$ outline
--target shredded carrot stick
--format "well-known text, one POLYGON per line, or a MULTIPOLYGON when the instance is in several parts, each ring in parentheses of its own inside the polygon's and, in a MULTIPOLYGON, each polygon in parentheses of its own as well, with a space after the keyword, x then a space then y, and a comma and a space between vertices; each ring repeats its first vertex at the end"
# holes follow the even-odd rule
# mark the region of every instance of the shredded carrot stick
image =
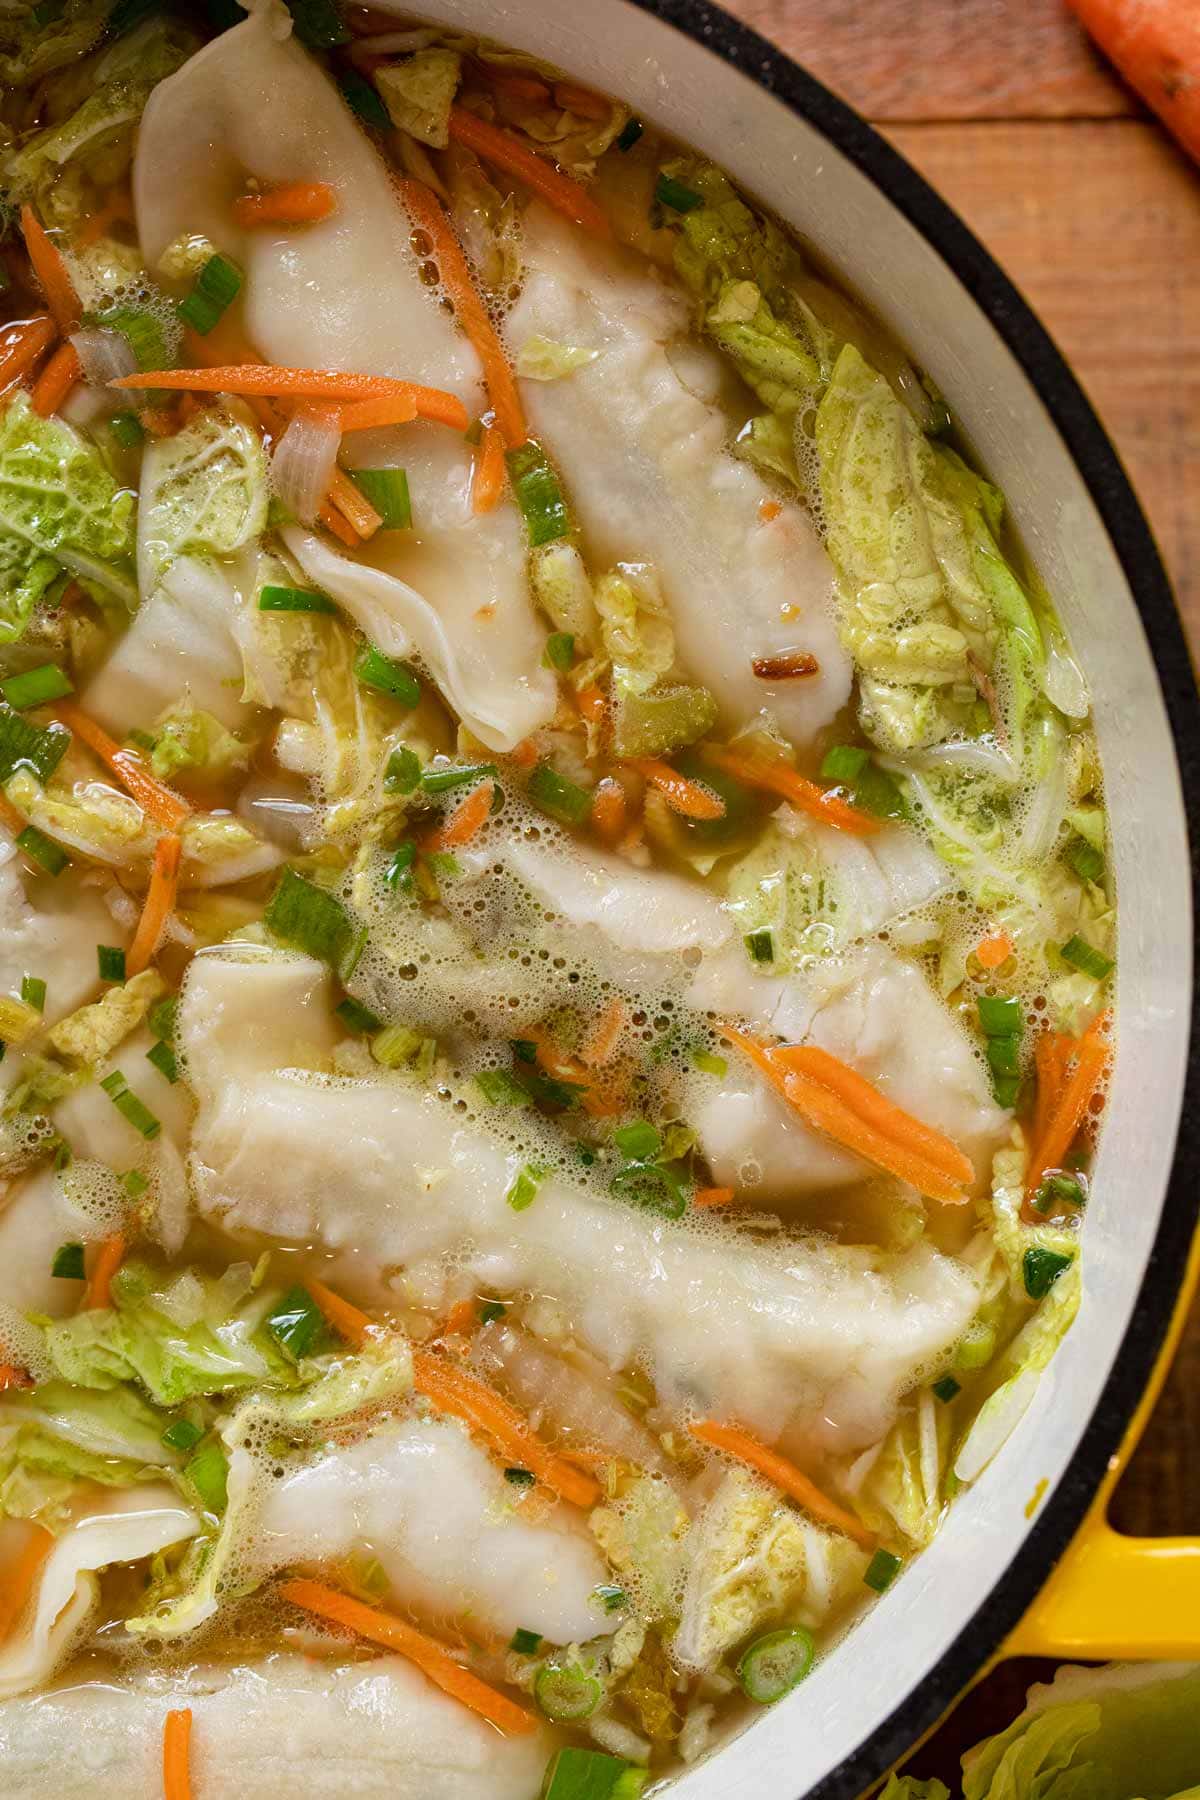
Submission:
POLYGON ((589 1070, 603 1065, 611 1058, 628 1018, 628 1011, 623 1001, 614 997, 600 1017, 585 1036, 580 1048, 580 1060, 589 1070))
POLYGON ((336 190, 329 183, 296 181, 255 193, 241 196, 234 200, 232 210, 234 222, 244 229, 283 224, 308 224, 322 221, 332 215, 337 207, 336 190))
POLYGON ((707 760, 750 787, 776 794, 794 807, 827 824, 857 835, 869 835, 879 829, 879 821, 849 804, 833 791, 823 789, 797 771, 783 759, 757 751, 739 751, 725 747, 706 745, 703 752, 707 760))
POLYGON ((437 196, 421 182, 406 178, 398 181, 399 192, 415 227, 429 238, 440 278, 463 331, 478 353, 497 426, 507 448, 512 450, 527 440, 528 433, 513 371, 478 291, 454 230, 437 196))
POLYGON ((514 174, 551 206, 582 227, 603 238, 611 236, 607 216, 579 183, 563 173, 551 162, 525 146, 513 134, 483 120, 457 104, 450 109, 449 130, 451 138, 472 150, 483 160, 514 174))
POLYGON ((73 246, 80 249, 89 248, 106 234, 110 225, 120 222, 131 222, 133 218, 132 196, 127 188, 122 187, 113 191, 108 200, 85 219, 74 234, 73 246))
POLYGON ((14 836, 21 832, 25 827, 27 823, 26 819, 1 791, 0 793, 0 824, 14 836))
POLYGON ((104 1239, 101 1243, 83 1299, 81 1310, 107 1308, 111 1303, 111 1282, 122 1262, 126 1248, 126 1240, 123 1233, 117 1232, 104 1239))
POLYGON ((40 1526, 30 1525, 30 1535, 21 1551, 4 1573, 4 1579, 0 1581, 0 1646, 6 1642, 29 1600, 39 1572, 54 1541, 52 1534, 40 1526))
POLYGON ((126 957, 127 976, 134 976, 145 970, 157 951, 166 923, 175 906, 182 847, 182 841, 177 833, 164 833, 157 840, 148 889, 137 928, 126 957))
POLYGON ((148 772, 139 753, 133 748, 120 746, 74 702, 60 700, 55 707, 57 717, 108 766, 153 822, 168 830, 177 827, 190 811, 187 803, 148 772))
POLYGON ((468 429, 470 422, 466 407, 456 396, 442 390, 413 383, 397 383, 405 388, 406 393, 367 399, 343 405, 341 409, 341 427, 343 434, 357 430, 373 429, 406 423, 416 417, 441 423, 463 432, 468 429))
POLYGON ((32 1378, 26 1371, 12 1364, 2 1363, 0 1367, 0 1392, 31 1387, 33 1385, 32 1378))
POLYGON ((691 1434, 703 1442, 732 1456, 760 1473, 817 1518, 847 1535, 865 1548, 871 1548, 875 1542, 874 1534, 867 1530, 861 1521, 827 1496, 791 1462, 763 1445, 751 1435, 737 1428, 712 1421, 703 1421, 689 1426, 691 1434))
POLYGON ((163 1800, 191 1800, 190 1761, 190 1739, 193 1715, 189 1708, 170 1710, 164 1717, 163 1748, 163 1800))
POLYGON ((442 1322, 431 1335, 433 1339, 441 1339, 451 1336, 467 1335, 475 1330, 481 1322, 477 1303, 471 1299, 464 1299, 455 1304, 442 1322))
POLYGON ((305 1282, 306 1288, 328 1322, 349 1342, 360 1348, 387 1335, 387 1328, 316 1279, 308 1278, 305 1282))
POLYGON ((696 1190, 693 1196, 693 1205, 699 1208, 721 1207, 728 1204, 735 1198, 736 1190, 732 1187, 709 1187, 696 1190))
POLYGON ((1035 1108, 1032 1129, 1032 1141, 1035 1146, 1044 1134, 1049 1119, 1055 1109, 1074 1045, 1074 1040, 1065 1034, 1046 1030, 1039 1034, 1034 1047, 1036 1078, 1035 1108))
POLYGON ((976 957, 982 968, 990 971, 998 968, 1013 954, 1014 946, 1012 938, 1006 931, 1001 930, 987 936, 979 942, 975 951, 976 957))
POLYGON ((351 478, 341 469, 335 467, 328 492, 328 502, 339 511, 357 534, 364 539, 370 539, 382 526, 382 517, 351 478))
POLYGON ((1048 1171, 1060 1166, 1085 1118, 1089 1106, 1103 1079, 1111 1055, 1111 1046, 1108 1036, 1111 1015, 1105 1011, 1095 1019, 1079 1041, 1074 1068, 1062 1081, 1043 1131, 1033 1150, 1026 1180, 1026 1200, 1031 1203, 1048 1171))
POLYGON ((599 782, 594 793, 590 820, 598 835, 608 843, 615 844, 621 837, 627 824, 627 804, 624 790, 619 782, 609 776, 599 782))
POLYGON ((533 738, 526 738, 516 745, 510 755, 510 759, 518 768, 526 770, 532 769, 540 758, 537 745, 533 738))
POLYGON ((600 1497, 599 1486, 548 1448, 534 1432, 523 1415, 479 1379, 431 1350, 413 1348, 414 1388, 439 1410, 458 1417, 483 1436, 514 1465, 524 1467, 562 1499, 582 1508, 592 1507, 600 1497))
POLYGON ((490 814, 495 793, 495 784, 487 779, 472 790, 425 840, 424 848, 433 851, 443 851, 469 842, 482 828, 490 814))
POLYGON ((726 811, 725 803, 718 795, 701 784, 681 775, 664 762, 652 759, 634 759, 630 765, 661 793, 672 809, 687 818, 700 821, 710 821, 723 818, 726 811))
POLYGON ((237 395, 329 400, 346 403, 377 399, 410 400, 419 390, 412 384, 387 377, 351 372, 302 369, 252 362, 229 365, 141 372, 115 379, 108 385, 115 389, 150 388, 174 391, 221 392, 237 395))
POLYGON ((962 1204, 967 1198, 960 1185, 915 1146, 898 1140, 865 1120, 850 1103, 823 1082, 788 1065, 777 1052, 729 1025, 722 1025, 722 1034, 739 1048, 808 1124, 868 1160, 917 1188, 923 1195, 950 1204, 962 1204))
POLYGON ((550 96, 550 89, 546 83, 534 77, 515 71, 505 70, 481 61, 478 67, 483 76, 498 92, 515 100, 533 102, 546 101, 550 96))
POLYGON ((44 313, 3 329, 4 342, 0 350, 0 387, 6 387, 29 371, 54 341, 57 334, 55 325, 49 315, 44 313))
POLYGON ((544 1028, 538 1027, 528 1033, 529 1039, 534 1043, 536 1059, 540 1067, 555 1080, 578 1086, 582 1089, 580 1101, 585 1111, 592 1117, 609 1117, 621 1109, 618 1097, 598 1084, 594 1075, 581 1061, 564 1051, 544 1028))
POLYGON ((33 387, 31 399, 33 410, 41 417, 45 418, 58 411, 64 400, 82 376, 82 367, 75 346, 68 341, 61 344, 42 369, 33 387))
POLYGON ((758 510, 758 516, 761 523, 771 523, 780 515, 782 508, 779 502, 775 500, 765 498, 759 501, 758 510))
POLYGON ((80 304, 64 260, 29 206, 21 208, 21 229, 34 273, 44 293, 48 309, 60 333, 65 336, 77 329, 81 318, 80 304))
POLYGON ((554 99, 559 106, 580 116, 597 120, 608 120, 612 111, 611 103, 593 92, 569 82, 558 82, 554 88, 554 99))
POLYGON ((528 1735, 538 1730, 537 1721, 530 1713, 465 1669, 443 1646, 396 1615, 353 1599, 339 1590, 313 1580, 296 1578, 281 1583, 279 1593, 296 1606, 341 1626, 374 1643, 400 1653, 441 1690, 509 1735, 528 1735))
POLYGON ((471 495, 472 509, 475 514, 488 513, 495 509, 503 492, 506 470, 503 439, 498 427, 486 426, 483 432, 482 442, 474 464, 471 495))
POLYGON ((590 725, 601 725, 606 717, 607 703, 603 690, 595 684, 588 684, 578 689, 575 696, 577 708, 581 717, 590 725))
POLYGON ((976 1176, 972 1162, 949 1138, 889 1101, 876 1087, 845 1062, 816 1045, 784 1045, 775 1053, 780 1064, 822 1083, 846 1102, 860 1118, 899 1144, 910 1146, 951 1180, 970 1185, 976 1176))

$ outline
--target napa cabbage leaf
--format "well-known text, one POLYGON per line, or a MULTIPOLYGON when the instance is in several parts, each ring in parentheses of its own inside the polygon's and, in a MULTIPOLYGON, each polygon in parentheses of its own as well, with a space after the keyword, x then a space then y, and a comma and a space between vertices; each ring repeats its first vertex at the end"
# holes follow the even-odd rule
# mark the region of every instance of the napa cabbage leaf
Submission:
POLYGON ((172 562, 184 555, 231 555, 266 529, 269 500, 267 467, 261 439, 249 413, 239 405, 229 404, 201 409, 180 433, 153 441, 144 452, 139 537, 139 579, 144 594, 154 590, 172 562))
POLYGON ((55 10, 30 2, 6 8, 0 15, 0 82, 11 88, 28 84, 73 65, 99 42, 111 9, 110 0, 66 0, 54 18, 45 15, 55 10))
POLYGON ((49 1039, 57 1053, 73 1061, 88 1064, 102 1061, 141 1024, 152 1006, 167 990, 165 982, 156 969, 147 969, 105 992, 97 1001, 81 1007, 50 1028, 49 1039))
POLYGON ((460 81, 461 57, 455 50, 428 46, 403 59, 387 63, 376 70, 374 78, 393 124, 433 148, 445 149, 449 142, 449 115, 460 81))
POLYGON ((806 1563, 806 1534, 800 1518, 779 1502, 778 1496, 741 1470, 728 1472, 698 1522, 688 1546, 690 1561, 673 1651, 677 1660, 695 1669, 709 1669, 761 1624, 778 1618, 803 1592, 806 1563))
POLYGON ((230 731, 212 714, 181 700, 159 717, 154 726, 155 742, 149 757, 154 774, 168 783, 182 773, 198 772, 217 780, 246 769, 251 747, 230 731))
POLYGON ((161 1442, 165 1419, 128 1387, 100 1393, 52 1380, 31 1391, 6 1394, 0 1406, 0 1514, 33 1519, 53 1530, 65 1520, 83 1482, 119 1487, 131 1486, 175 1465, 175 1454, 161 1442))

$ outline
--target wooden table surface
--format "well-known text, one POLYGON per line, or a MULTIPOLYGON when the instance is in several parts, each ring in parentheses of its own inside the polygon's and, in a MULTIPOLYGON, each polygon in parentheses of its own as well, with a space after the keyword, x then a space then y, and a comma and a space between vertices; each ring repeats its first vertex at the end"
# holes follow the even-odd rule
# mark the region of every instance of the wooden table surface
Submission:
MULTIPOLYGON (((1161 546, 1196 656, 1200 656, 1200 173, 1112 72, 1059 0, 723 0, 728 9, 773 40, 875 123, 960 212, 1033 304, 1088 391, 1125 462, 1161 546)), ((1149 1430, 1115 1499, 1112 1522, 1135 1535, 1200 1531, 1200 1305, 1196 1307, 1149 1430)), ((1020 1707, 1025 1670, 999 1673, 959 1707, 942 1754, 917 1758, 913 1771, 953 1780, 959 1750, 1007 1723, 1020 1707)))

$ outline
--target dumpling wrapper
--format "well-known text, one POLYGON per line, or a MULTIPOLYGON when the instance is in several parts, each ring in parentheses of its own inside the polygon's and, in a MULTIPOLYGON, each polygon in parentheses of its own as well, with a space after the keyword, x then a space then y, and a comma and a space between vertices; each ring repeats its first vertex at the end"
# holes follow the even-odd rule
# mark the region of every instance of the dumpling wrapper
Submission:
POLYGON ((687 299, 625 250, 591 238, 536 201, 524 215, 525 285, 505 327, 514 354, 533 336, 601 352, 593 361, 556 380, 521 383, 530 425, 561 473, 595 567, 604 568, 618 561, 653 564, 673 619, 678 666, 714 694, 727 730, 752 725, 767 712, 794 743, 806 742, 834 717, 850 696, 851 668, 838 640, 833 611, 834 572, 812 524, 796 506, 781 502, 752 467, 729 453, 730 419, 677 373, 688 330, 687 299), (819 674, 772 682, 754 676, 751 659, 797 648, 817 657, 819 674), (764 521, 758 509, 764 501, 780 505, 777 515, 764 521))
MULTIPOLYGON (((452 391, 475 417, 487 407, 478 356, 421 278, 408 220, 388 170, 324 71, 280 26, 278 13, 265 8, 217 38, 154 90, 141 122, 133 179, 139 238, 151 265, 180 234, 206 234, 245 269, 246 331, 261 356, 277 364, 391 375, 452 391), (250 175, 269 181, 324 180, 336 190, 337 208, 330 218, 303 230, 237 229, 229 208, 250 175)), ((348 441, 348 461, 405 467, 413 506, 413 529, 378 534, 356 560, 325 549, 321 573, 306 571, 340 601, 388 655, 420 654, 481 741, 507 751, 554 715, 557 691, 553 675, 540 665, 547 628, 535 615, 528 588, 523 524, 510 496, 489 514, 475 515, 470 504, 472 450, 462 435, 442 425, 421 423, 348 441)))
MULTIPOLYGON (((122 1490, 104 1490, 93 1511, 83 1516, 56 1539, 43 1565, 31 1602, 0 1650, 0 1700, 8 1700, 46 1681, 77 1641, 100 1596, 96 1572, 113 1564, 135 1562, 196 1536, 201 1524, 195 1512, 181 1504, 174 1490, 160 1483, 122 1490)), ((12 1794, 12 1773, 4 1753, 3 1730, 0 1726, 0 1763, 4 1768, 6 1794, 12 1794)), ((42 1791, 62 1792, 57 1786, 42 1791)))
POLYGON ((124 947, 130 934, 116 923, 97 887, 85 883, 78 869, 68 869, 56 878, 33 876, 25 887, 15 846, 5 833, 0 832, 0 993, 18 994, 25 974, 46 980, 45 1024, 52 1025, 96 996, 101 987, 97 959, 97 944, 124 947))
POLYGON ((141 1026, 95 1067, 94 1079, 65 1097, 54 1106, 53 1121, 76 1155, 93 1158, 119 1171, 139 1163, 148 1141, 122 1114, 100 1084, 109 1074, 120 1069, 128 1085, 161 1124, 162 1131, 152 1143, 165 1139, 181 1150, 186 1144, 195 1107, 183 1081, 170 1082, 147 1055, 158 1040, 147 1026, 141 1026))
POLYGON ((773 1441, 794 1427, 826 1445, 850 1448, 874 1441, 887 1426, 902 1388, 962 1333, 977 1303, 977 1284, 967 1265, 920 1245, 898 1256, 816 1242, 764 1246, 720 1231, 703 1233, 610 1200, 555 1172, 542 1182, 533 1206, 516 1215, 505 1199, 524 1157, 454 1111, 449 1099, 406 1079, 322 1078, 287 1068, 305 1010, 333 1002, 328 974, 313 963, 290 1011, 274 984, 270 1017, 257 986, 264 959, 230 950, 197 958, 185 984, 179 1028, 199 1106, 191 1163, 196 1202, 202 1214, 226 1229, 356 1251, 381 1269, 403 1266, 408 1292, 435 1306, 464 1274, 499 1291, 534 1290, 559 1296, 581 1341, 615 1370, 644 1354, 664 1403, 740 1420, 773 1441), (243 1057, 244 1024, 259 1021, 243 1057), (445 1260, 457 1251, 455 1277, 445 1260))
POLYGON ((552 1747, 547 1731, 508 1739, 430 1684, 412 1665, 393 1655, 344 1664, 282 1653, 240 1666, 205 1664, 177 1674, 127 1667, 117 1680, 83 1681, 31 1698, 0 1703, 0 1755, 6 1800, 85 1800, 119 1795, 121 1800, 161 1800, 163 1719, 169 1710, 186 1707, 193 1713, 191 1763, 193 1800, 319 1800, 352 1795, 358 1800, 534 1800, 552 1747))
MULTIPOLYGON (((99 1235, 89 1218, 72 1205, 55 1170, 45 1166, 13 1183, 6 1196, 0 1183, 0 1302, 23 1314, 34 1312, 57 1318, 77 1311, 82 1290, 80 1281, 57 1278, 50 1274, 55 1254, 64 1243, 85 1242, 99 1235)), ((0 1351, 0 1362, 9 1359, 0 1351)))

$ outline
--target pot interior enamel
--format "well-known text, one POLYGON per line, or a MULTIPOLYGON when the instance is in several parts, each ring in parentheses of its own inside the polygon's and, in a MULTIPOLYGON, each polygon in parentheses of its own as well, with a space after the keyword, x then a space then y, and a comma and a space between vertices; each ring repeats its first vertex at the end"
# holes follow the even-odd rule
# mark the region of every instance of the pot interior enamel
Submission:
MULTIPOLYGON (((1131 588, 1082 475, 1031 380, 962 279, 882 188, 808 119, 701 45, 704 38, 733 41, 751 74, 767 81, 787 64, 753 60, 754 41, 704 6, 671 5, 683 32, 625 0, 546 5, 544 0, 427 0, 410 10, 532 50, 586 81, 619 94, 654 124, 705 152, 811 242, 883 319, 951 400, 957 418, 1003 493, 1054 599, 1090 682, 1104 769, 1121 911, 1117 1055, 1084 1236, 1084 1297, 1081 1313, 1011 1440, 974 1487, 959 1496, 937 1540, 797 1692, 672 1788, 679 1800, 795 1800, 803 1794, 850 1795, 867 1783, 975 1670, 1042 1577, 1094 1485, 1124 1418, 1101 1417, 1109 1436, 1084 1472, 1076 1463, 1059 1506, 1057 1535, 1038 1528, 1094 1416, 1130 1328, 1159 1227, 1173 1159, 1188 1058, 1192 939, 1188 843, 1177 761, 1155 666, 1131 588), (947 1683, 943 1658, 981 1611, 947 1683), (1007 1575, 1012 1599, 1007 1618, 986 1603, 1007 1575)), ((1182 1262, 1150 1297, 1159 1315, 1168 1312, 1182 1262)), ((842 137, 871 135, 842 112, 842 137)), ((923 185, 884 155, 919 194, 923 185)))

